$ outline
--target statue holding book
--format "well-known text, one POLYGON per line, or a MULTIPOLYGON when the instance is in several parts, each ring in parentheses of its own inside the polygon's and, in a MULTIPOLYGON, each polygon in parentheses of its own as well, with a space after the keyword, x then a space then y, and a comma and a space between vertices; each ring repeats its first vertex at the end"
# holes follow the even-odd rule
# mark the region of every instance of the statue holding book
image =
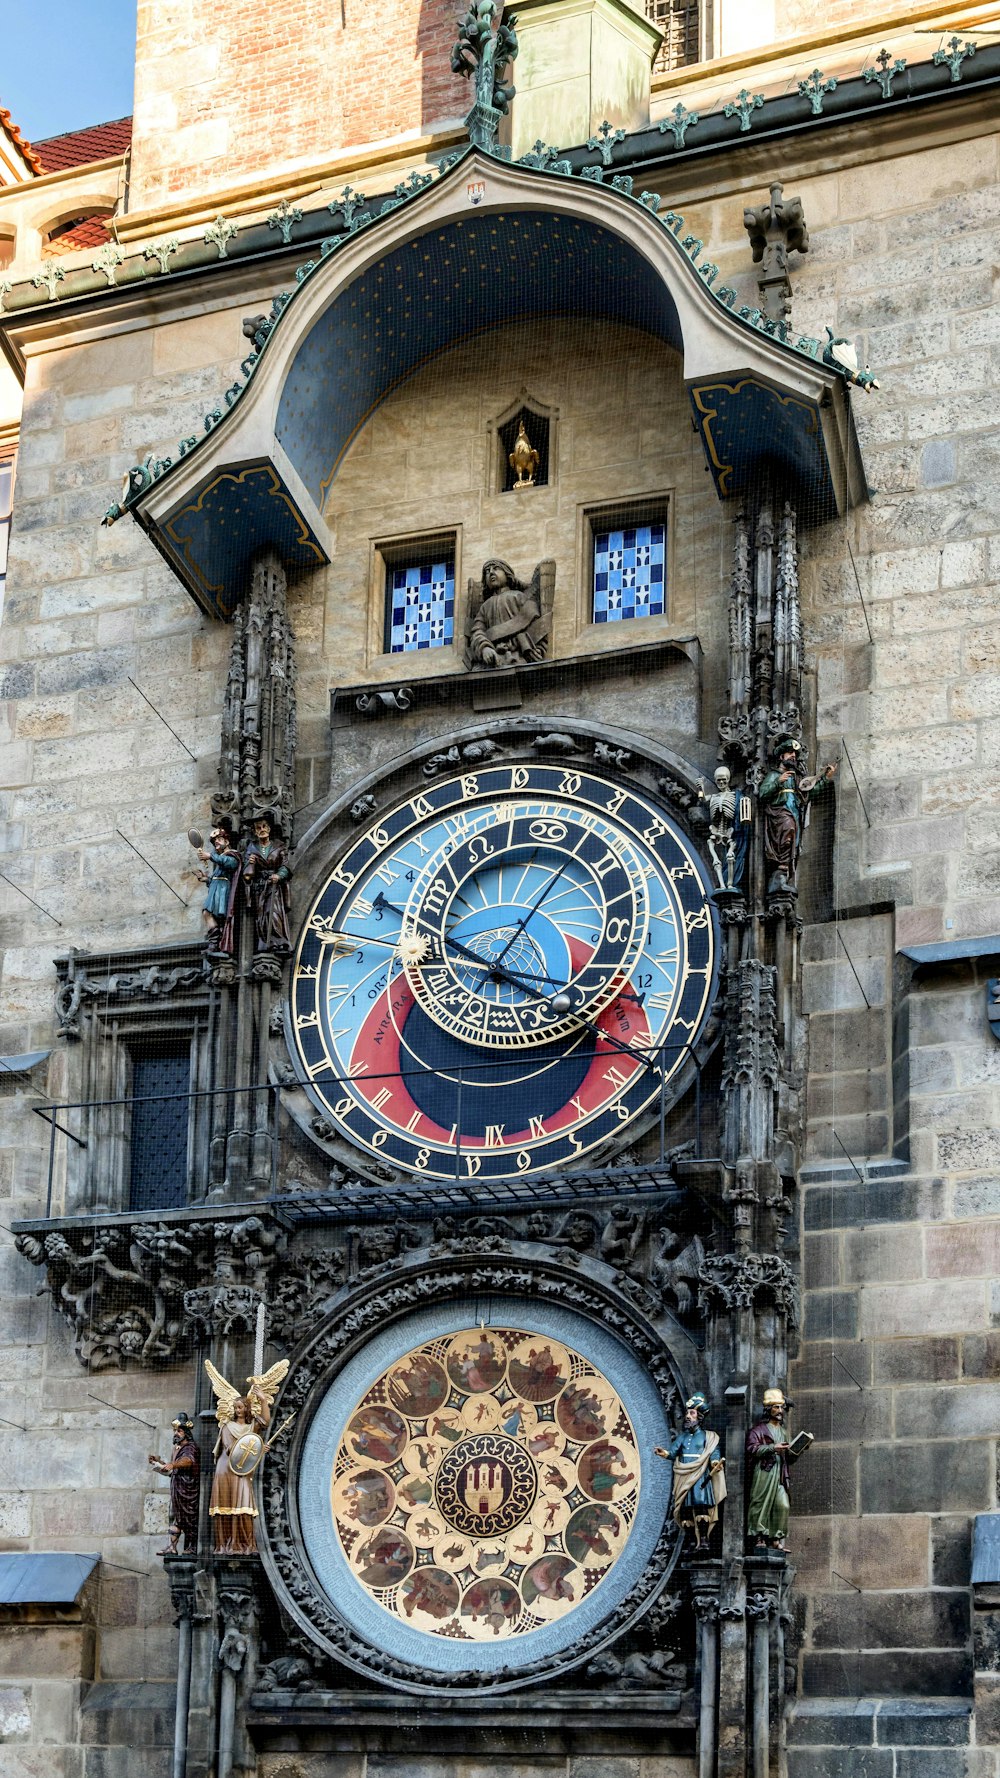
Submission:
POLYGON ((784 1552, 789 1514, 789 1468, 813 1443, 812 1433, 801 1432, 790 1443, 785 1425, 786 1410, 790 1405, 779 1388, 770 1388, 763 1393, 763 1417, 749 1430, 746 1440, 746 1454, 749 1471, 749 1497, 747 1533, 758 1552, 771 1548, 784 1552))

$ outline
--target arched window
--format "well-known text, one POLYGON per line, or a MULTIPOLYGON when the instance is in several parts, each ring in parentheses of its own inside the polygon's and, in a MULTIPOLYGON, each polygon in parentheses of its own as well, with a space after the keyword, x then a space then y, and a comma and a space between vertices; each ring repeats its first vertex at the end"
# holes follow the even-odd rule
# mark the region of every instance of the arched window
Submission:
POLYGON ((0 230, 0 273, 10 266, 14 259, 16 243, 16 234, 12 231, 0 230))
POLYGON ((670 70, 701 60, 701 0, 645 0, 646 14, 664 34, 661 48, 654 65, 654 71, 670 70))
POLYGON ((111 238, 108 223, 113 213, 110 208, 87 210, 75 216, 52 224, 42 233, 42 257, 52 257, 74 251, 98 247, 111 238))

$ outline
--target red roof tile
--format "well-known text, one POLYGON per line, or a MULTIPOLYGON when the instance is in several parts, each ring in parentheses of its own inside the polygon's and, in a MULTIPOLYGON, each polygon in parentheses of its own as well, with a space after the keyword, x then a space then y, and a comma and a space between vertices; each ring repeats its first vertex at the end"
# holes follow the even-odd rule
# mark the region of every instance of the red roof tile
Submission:
POLYGON ((40 170, 46 173, 54 172, 123 154, 131 142, 132 120, 131 116, 92 126, 39 142, 34 145, 34 152, 40 160, 40 170))
POLYGON ((12 120, 10 111, 0 107, 0 126, 14 145, 20 152, 28 166, 36 173, 41 173, 42 165, 37 153, 30 143, 22 136, 18 127, 12 120))
POLYGON ((45 249, 46 257, 58 254, 100 246, 112 237, 106 220, 98 216, 83 218, 69 228, 50 237, 45 249))

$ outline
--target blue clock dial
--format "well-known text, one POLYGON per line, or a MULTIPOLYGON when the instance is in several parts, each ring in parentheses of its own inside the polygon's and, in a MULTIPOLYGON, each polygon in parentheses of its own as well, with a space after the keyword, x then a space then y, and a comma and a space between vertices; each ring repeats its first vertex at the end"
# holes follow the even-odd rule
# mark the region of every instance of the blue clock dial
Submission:
POLYGON ((586 1154, 624 1129, 678 1074, 708 1013, 714 989, 718 943, 703 868, 686 838, 651 799, 596 772, 541 765, 492 767, 437 782, 380 817, 335 866, 306 919, 295 958, 290 1016, 293 1053, 313 1101, 346 1139, 406 1171, 435 1177, 490 1178, 550 1169, 586 1154))

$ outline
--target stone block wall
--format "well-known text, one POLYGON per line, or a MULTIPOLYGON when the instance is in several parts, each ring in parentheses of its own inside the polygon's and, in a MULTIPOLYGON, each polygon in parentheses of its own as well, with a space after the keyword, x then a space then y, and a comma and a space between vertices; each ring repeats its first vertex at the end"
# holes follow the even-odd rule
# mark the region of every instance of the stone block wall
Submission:
POLYGON ((1000 1052, 986 1022, 986 962, 924 967, 901 987, 908 1006, 907 1113, 921 1167, 860 1168, 816 1163, 803 1172, 802 1255, 805 1301, 802 1341, 792 1378, 796 1426, 815 1431, 817 1443, 794 1472, 794 1548, 803 1599, 801 1678, 805 1693, 863 1698, 880 1693, 972 1695, 975 1659, 969 1581, 973 1516, 996 1508, 1000 1357, 1000 1231, 994 1094, 1000 1052))

